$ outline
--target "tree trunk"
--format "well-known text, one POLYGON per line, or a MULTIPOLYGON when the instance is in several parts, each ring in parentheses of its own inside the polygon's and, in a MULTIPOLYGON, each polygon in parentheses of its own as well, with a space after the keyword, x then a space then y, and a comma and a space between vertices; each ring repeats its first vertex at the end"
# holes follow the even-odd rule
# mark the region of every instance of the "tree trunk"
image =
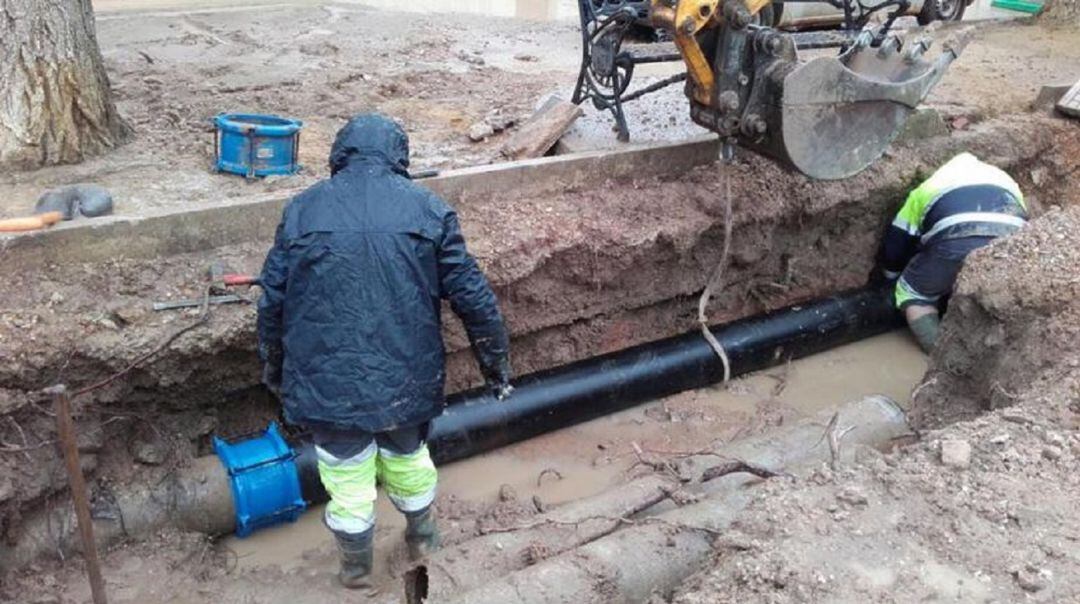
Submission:
POLYGON ((0 0, 0 165, 29 168, 45 165, 76 162, 115 146, 129 132, 110 98, 110 89, 96 37, 94 16, 90 0, 0 0))

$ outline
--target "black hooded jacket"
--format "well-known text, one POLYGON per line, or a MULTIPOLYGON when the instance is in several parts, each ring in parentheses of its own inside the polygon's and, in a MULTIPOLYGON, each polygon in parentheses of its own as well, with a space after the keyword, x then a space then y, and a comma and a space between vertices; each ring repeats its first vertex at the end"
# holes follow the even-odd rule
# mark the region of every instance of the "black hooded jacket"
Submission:
POLYGON ((367 114, 354 118, 338 133, 330 155, 332 176, 296 196, 286 207, 260 278, 264 293, 258 304, 259 353, 274 374, 280 363, 281 395, 288 422, 376 432, 425 423, 442 412, 445 368, 439 301, 446 298, 465 326, 481 368, 492 381, 508 378, 508 338, 494 293, 466 247, 454 209, 431 192, 408 179, 408 139, 400 127, 383 116, 367 114))

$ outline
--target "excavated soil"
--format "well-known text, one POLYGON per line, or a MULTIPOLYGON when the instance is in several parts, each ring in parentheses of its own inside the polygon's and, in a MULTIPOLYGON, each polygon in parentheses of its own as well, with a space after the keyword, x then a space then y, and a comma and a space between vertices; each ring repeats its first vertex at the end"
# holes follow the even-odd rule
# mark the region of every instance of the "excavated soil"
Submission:
MULTIPOLYGON (((616 486, 651 470, 637 462, 634 446, 657 459, 674 452, 713 448, 744 437, 757 436, 834 406, 838 400, 854 400, 871 393, 882 393, 901 401, 926 369, 926 358, 905 333, 895 332, 841 347, 715 387, 686 392, 442 467, 438 505, 448 543, 453 544, 493 529, 533 523, 538 506, 545 509, 616 486), (842 381, 834 378, 838 370, 845 370, 842 381)), ((333 579, 338 556, 330 535, 321 522, 321 507, 307 513, 296 522, 240 539, 231 536, 212 543, 196 535, 169 532, 119 543, 108 550, 103 562, 112 602, 209 601, 240 604, 250 602, 315 603, 333 600, 397 603, 406 564, 401 539, 402 519, 382 497, 378 506, 375 576, 383 594, 373 599, 344 595, 333 579)), ((82 601, 88 593, 82 567, 77 563, 64 565, 46 560, 10 578, 6 591, 0 587, 0 602, 21 593, 25 601, 82 601)), ((506 556, 521 556, 524 552, 507 549, 506 556)), ((538 559, 545 554, 539 550, 528 553, 538 559)))
POLYGON ((1046 213, 1021 233, 976 252, 964 268, 945 320, 942 344, 932 357, 930 370, 914 396, 912 418, 924 431, 919 442, 886 455, 864 450, 859 464, 833 472, 824 468, 798 484, 766 484, 710 567, 686 583, 670 601, 675 604, 699 604, 722 601, 803 602, 955 601, 972 602, 1074 602, 1080 600, 1080 483, 1076 471, 1080 448, 1080 206, 1046 213), (959 449, 969 451, 954 458, 949 452, 959 449))
MULTIPOLYGON (((458 202, 466 234, 497 291, 513 337, 513 361, 520 374, 694 329, 695 296, 720 253, 723 229, 720 206, 725 187, 719 166, 708 166, 673 179, 633 180, 536 198, 466 199, 458 202)), ((1075 198, 1069 155, 1080 148, 1080 131, 1064 121, 1035 116, 1016 116, 911 147, 897 147, 890 158, 843 183, 814 183, 767 162, 742 160, 730 170, 735 232, 726 288, 714 303, 713 317, 718 323, 860 285, 870 272, 880 233, 906 188, 919 174, 961 148, 970 149, 1014 172, 1029 194, 1034 209, 1075 198)), ((44 271, 12 271, 0 296, 0 435, 8 452, 0 460, 14 487, 4 496, 2 521, 7 532, 18 523, 19 511, 40 505, 66 485, 52 445, 52 422, 42 388, 61 381, 76 389, 109 378, 197 319, 198 310, 158 313, 148 310, 151 300, 201 296, 206 266, 218 259, 239 271, 257 271, 266 245, 254 243, 155 259, 51 266, 44 271)), ((207 451, 208 433, 243 433, 276 416, 277 408, 258 387, 253 308, 243 305, 215 307, 208 322, 177 339, 160 355, 78 401, 87 467, 123 481, 142 478, 131 456, 161 464, 164 449, 182 458, 207 451), (132 443, 128 448, 105 445, 117 442, 132 443)), ((457 322, 448 318, 449 390, 475 384, 478 376, 457 322)))
MULTIPOLYGON (((815 183, 744 152, 733 167, 707 166, 674 177, 608 181, 554 195, 462 199, 458 208, 473 251, 491 278, 512 331, 515 369, 523 373, 693 329, 698 292, 721 249, 725 176, 732 192, 735 234, 725 288, 713 303, 717 323, 861 285, 869 273, 883 228, 910 185, 955 151, 970 150, 1008 170, 1021 183, 1040 219, 1023 234, 980 252, 966 270, 945 326, 944 344, 914 400, 913 416, 926 435, 919 443, 886 456, 866 451, 859 466, 819 473, 799 484, 769 483, 730 543, 719 544, 716 563, 679 589, 672 602, 870 600, 934 598, 1067 601, 1077 595, 1077 481, 1068 471, 1080 454, 1076 428, 1076 240, 1080 127, 1025 109, 1040 84, 1076 76, 1079 33, 1035 27, 987 27, 932 97, 952 133, 893 148, 883 162, 842 183, 815 183), (939 442, 965 439, 973 448, 971 465, 957 470, 940 466, 939 442)), ((136 124, 137 138, 114 154, 83 165, 0 176, 0 216, 25 213, 43 188, 91 179, 113 188, 123 214, 217 196, 235 197, 293 188, 323 176, 323 159, 334 127, 353 112, 372 108, 408 117, 419 166, 452 166, 490 161, 500 141, 470 143, 464 131, 490 113, 524 115, 542 92, 568 83, 577 55, 573 26, 448 16, 402 16, 332 3, 318 8, 276 8, 265 13, 159 14, 132 28, 129 15, 101 19, 102 42, 123 112, 136 124), (304 172, 296 179, 252 183, 206 173, 212 154, 206 118, 231 107, 281 112, 305 119, 304 172), (280 50, 255 34, 271 27, 304 43, 280 50)), ((56 265, 33 271, 5 265, 6 286, 0 292, 0 538, 14 540, 23 513, 64 504, 65 474, 53 444, 53 416, 40 388, 62 381, 76 388, 106 379, 197 319, 197 312, 152 313, 150 301, 201 295, 209 262, 221 260, 237 271, 257 271, 268 243, 258 242, 156 259, 56 265)), ((209 452, 209 435, 247 433, 277 416, 277 405, 258 386, 252 308, 236 304, 214 308, 210 319, 122 378, 77 401, 81 451, 91 481, 118 489, 131 482, 154 482, 190 457, 209 452)), ((226 549, 189 535, 161 534, 111 557, 123 577, 180 575, 170 589, 189 590, 191 602, 232 594, 223 601, 249 601, 267 583, 282 600, 313 594, 342 598, 326 574, 266 569, 230 575, 237 562, 226 549), (200 587, 200 579, 216 580, 217 589, 200 587)), ((24 587, 45 603, 79 575, 70 567, 37 566, 0 591, 0 599, 20 600, 24 587)), ((477 381, 458 323, 448 320, 449 390, 477 381)), ((443 502, 466 525, 489 515, 508 523, 531 510, 521 501, 482 505, 443 502)), ((765 406, 748 424, 766 428, 777 410, 765 406)), ((331 565, 332 552, 324 548, 307 556, 314 565, 331 565)))

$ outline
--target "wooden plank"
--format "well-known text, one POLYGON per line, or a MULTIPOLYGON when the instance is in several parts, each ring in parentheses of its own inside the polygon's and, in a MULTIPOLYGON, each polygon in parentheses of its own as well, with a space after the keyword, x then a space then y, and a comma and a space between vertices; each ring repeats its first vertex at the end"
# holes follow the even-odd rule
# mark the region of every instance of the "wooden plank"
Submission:
POLYGON ((547 103, 510 137, 501 150, 502 155, 510 159, 516 160, 541 157, 553 146, 583 113, 582 109, 578 106, 563 100, 547 103))

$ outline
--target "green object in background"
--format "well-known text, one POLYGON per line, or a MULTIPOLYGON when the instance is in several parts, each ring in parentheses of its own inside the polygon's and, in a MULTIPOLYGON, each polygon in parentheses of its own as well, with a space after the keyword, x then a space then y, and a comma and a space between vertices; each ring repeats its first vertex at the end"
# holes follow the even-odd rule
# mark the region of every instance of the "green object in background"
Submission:
POLYGON ((1043 3, 1024 0, 992 0, 991 6, 998 8, 1032 14, 1037 14, 1043 9, 1043 3))

